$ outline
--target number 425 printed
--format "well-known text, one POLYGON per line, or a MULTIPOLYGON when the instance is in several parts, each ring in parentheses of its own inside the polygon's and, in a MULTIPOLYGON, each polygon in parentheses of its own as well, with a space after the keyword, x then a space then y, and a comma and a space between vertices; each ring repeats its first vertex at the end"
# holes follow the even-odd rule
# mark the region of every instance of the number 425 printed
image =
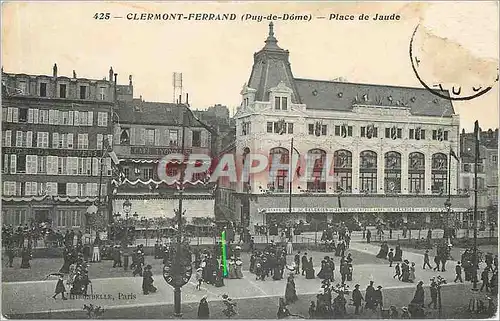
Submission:
POLYGON ((109 20, 110 18, 110 13, 95 13, 95 15, 93 17, 94 19, 99 20, 109 20))

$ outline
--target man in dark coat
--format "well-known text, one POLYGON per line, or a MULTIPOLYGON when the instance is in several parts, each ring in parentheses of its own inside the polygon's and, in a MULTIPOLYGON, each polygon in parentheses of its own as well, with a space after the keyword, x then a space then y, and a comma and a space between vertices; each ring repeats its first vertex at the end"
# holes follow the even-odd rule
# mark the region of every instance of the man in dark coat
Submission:
POLYGON ((414 297, 411 302, 412 303, 420 306, 423 307, 425 302, 424 298, 425 296, 423 286, 423 282, 421 281, 419 281, 418 285, 417 283, 416 291, 414 295, 414 297))
POLYGON ((429 251, 427 249, 424 254, 424 258, 423 269, 425 269, 427 265, 430 268, 428 269, 432 269, 432 266, 430 264, 429 253, 428 255, 429 251))
POLYGON ((463 283, 462 276, 462 267, 460 262, 457 262, 457 264, 455 268, 456 276, 456 277, 454 281, 456 283, 457 281, 461 281, 459 282, 463 283))
POLYGON ((382 309, 383 307, 383 296, 381 291, 382 287, 382 286, 379 285, 375 291, 373 292, 373 296, 372 298, 374 306, 374 309, 378 308, 382 309))
POLYGON ((344 262, 340 267, 341 279, 341 283, 342 285, 346 283, 345 282, 347 277, 348 272, 349 272, 347 264, 344 262))
POLYGON ((429 308, 432 304, 433 305, 433 309, 436 309, 437 307, 437 306, 438 286, 434 279, 435 278, 431 279, 430 291, 431 297, 431 301, 428 305, 429 308))
POLYGON ((10 243, 7 247, 6 253, 8 257, 8 267, 13 267, 13 261, 15 257, 15 252, 13 247, 10 243))
POLYGON ((64 281, 62 276, 59 276, 59 278, 55 289, 55 293, 53 296, 54 299, 56 299, 56 298, 59 293, 62 295, 62 299, 64 300, 68 300, 67 299, 65 296, 65 292, 66 292, 64 284, 64 281))
POLYGON ((482 285, 480 289, 480 292, 484 291, 483 290, 483 288, 486 288, 486 292, 489 292, 490 290, 489 277, 488 268, 486 267, 481 274, 482 285))
POLYGON ((295 274, 299 274, 300 272, 300 259, 301 261, 300 255, 300 251, 298 251, 298 253, 294 256, 295 270, 295 274))
POLYGON ((301 261, 302 267, 301 272, 302 270, 301 275, 305 275, 308 259, 307 258, 307 253, 304 253, 304 254, 301 259, 301 261))
POLYGON ((31 256, 30 250, 28 248, 24 247, 21 254, 21 268, 30 268, 30 264, 31 256))
POLYGON ((352 296, 353 304, 355 307, 355 314, 358 315, 359 313, 359 308, 361 305, 361 301, 364 300, 362 295, 359 289, 360 284, 356 284, 355 287, 355 288, 352 293, 352 296))
POLYGON ((368 228, 366 231, 366 237, 367 243, 370 243, 371 239, 371 232, 368 228))
POLYGON ((373 286, 374 281, 370 281, 370 285, 366 288, 365 299, 365 308, 370 309, 374 309, 374 294, 375 290, 373 286))
POLYGON ((393 260, 394 258, 394 254, 393 249, 390 249, 389 254, 388 252, 389 267, 392 267, 393 260))
POLYGON ((206 295, 200 301, 198 311, 198 319, 209 319, 209 308, 206 295))
POLYGON ((436 265, 437 266, 433 268, 433 271, 439 271, 440 269, 440 264, 441 260, 439 254, 436 254, 435 259, 434 257, 434 262, 436 265))

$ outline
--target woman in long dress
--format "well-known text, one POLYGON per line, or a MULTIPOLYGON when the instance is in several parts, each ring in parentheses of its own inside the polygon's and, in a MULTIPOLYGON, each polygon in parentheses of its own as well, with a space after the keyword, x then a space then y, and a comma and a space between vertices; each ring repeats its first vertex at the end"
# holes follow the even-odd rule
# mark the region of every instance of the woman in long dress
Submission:
POLYGON ((228 273, 229 271, 228 275, 229 279, 234 279, 236 278, 235 267, 235 263, 234 258, 231 258, 228 263, 228 273))
POLYGON ((306 275, 306 279, 314 279, 315 277, 315 272, 312 260, 312 256, 307 263, 306 275))
POLYGON ((325 278, 326 270, 326 266, 327 264, 326 260, 322 260, 321 263, 321 269, 317 276, 318 278, 323 279, 325 278))
POLYGON ((249 269, 250 273, 254 273, 255 271, 255 266, 256 260, 255 253, 252 253, 252 254, 250 258, 250 264, 249 269))
POLYGON ((30 264, 31 256, 30 250, 28 248, 24 247, 22 251, 21 257, 22 259, 20 268, 30 268, 30 264))
POLYGON ((280 280, 282 279, 281 274, 281 269, 280 265, 275 262, 273 270, 273 277, 272 275, 273 280, 280 280))
POLYGON ((412 262, 410 269, 409 278, 409 282, 413 283, 414 282, 416 278, 415 273, 415 262, 412 262))
POLYGON ((298 300, 298 297, 296 291, 293 274, 290 274, 290 275, 288 278, 285 293, 285 300, 286 304, 294 303, 294 302, 298 300))
POLYGON ((235 264, 235 272, 236 278, 241 279, 243 278, 242 268, 242 264, 243 264, 240 258, 237 258, 235 264))
POLYGON ((153 293, 157 291, 157 289, 153 284, 154 281, 152 276, 151 265, 147 265, 144 270, 143 275, 143 282, 142 284, 143 294, 148 295, 149 293, 153 293))

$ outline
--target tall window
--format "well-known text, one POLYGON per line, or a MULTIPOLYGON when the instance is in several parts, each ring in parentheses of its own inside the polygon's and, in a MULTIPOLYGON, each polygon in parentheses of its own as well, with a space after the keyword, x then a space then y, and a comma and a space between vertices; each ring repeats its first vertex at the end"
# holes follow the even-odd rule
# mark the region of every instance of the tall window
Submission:
POLYGON ((268 187, 269 190, 281 192, 288 191, 288 180, 287 178, 289 169, 280 168, 276 170, 273 167, 273 162, 282 165, 289 164, 289 152, 286 148, 277 147, 270 150, 270 162, 271 162, 269 167, 270 171, 268 187))
POLYGON ((408 173, 409 185, 409 192, 418 194, 419 193, 425 193, 425 159, 424 154, 418 152, 414 152, 409 155, 408 173))
POLYGON ((107 88, 103 87, 100 87, 99 90, 99 100, 105 100, 105 89, 107 88))
POLYGON ((120 137, 120 144, 125 145, 131 144, 130 143, 130 129, 128 128, 122 128, 122 129, 120 137))
POLYGON ((67 95, 66 90, 66 84, 60 84, 59 87, 59 97, 62 98, 66 98, 67 95))
POLYGON ((192 131, 192 147, 201 147, 201 132, 199 131, 192 131))
POLYGON ((106 112, 98 112, 98 126, 102 127, 106 127, 108 124, 108 113, 106 112))
POLYGON ((401 193, 401 153, 391 151, 385 154, 385 193, 401 193))
POLYGON ((178 130, 169 130, 169 145, 174 146, 178 146, 178 138, 179 140, 178 130))
POLYGON ((39 86, 39 93, 40 97, 47 97, 47 83, 40 83, 39 86))
POLYGON ((377 154, 372 151, 364 151, 360 153, 360 192, 375 193, 377 190, 377 154))
POLYGON ((78 134, 78 149, 88 149, 88 134, 78 134))
POLYGON ((153 129, 146 129, 146 145, 153 146, 154 146, 155 142, 155 130, 153 129))
POLYGON ((287 110, 288 106, 288 104, 287 97, 275 97, 275 109, 278 110, 287 110))
POLYGON ((86 99, 87 97, 87 86, 80 86, 80 99, 86 99))
POLYGON ((448 165, 447 156, 442 153, 437 153, 432 155, 432 159, 431 182, 431 189, 432 193, 447 193, 447 173, 448 165))
POLYGON ((334 172, 337 179, 336 187, 336 191, 348 192, 348 193, 352 192, 352 152, 345 150, 339 150, 334 152, 334 165, 335 163, 334 172))
POLYGON ((312 175, 308 175, 307 190, 315 192, 326 192, 326 180, 322 175, 324 166, 327 166, 326 161, 326 152, 320 149, 313 149, 308 151, 308 159, 307 170, 312 171, 312 175))

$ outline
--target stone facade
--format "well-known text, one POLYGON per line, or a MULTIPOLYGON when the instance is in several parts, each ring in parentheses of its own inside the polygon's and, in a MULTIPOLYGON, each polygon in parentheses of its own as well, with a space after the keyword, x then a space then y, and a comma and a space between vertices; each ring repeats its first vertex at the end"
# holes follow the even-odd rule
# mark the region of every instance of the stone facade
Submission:
POLYGON ((116 74, 110 68, 109 78, 99 79, 78 78, 75 71, 72 77, 58 75, 57 65, 53 65, 53 75, 28 75, 2 72, 2 179, 3 183, 2 204, 3 224, 13 225, 46 222, 50 222, 53 228, 62 230, 84 228, 86 209, 101 196, 101 212, 106 214, 105 198, 111 171, 111 159, 103 156, 103 141, 111 135, 111 120, 115 99, 116 74))
MULTIPOLYGON (((467 208, 467 197, 455 197, 458 193, 459 165, 450 151, 459 156, 459 117, 455 113, 450 100, 436 97, 426 89, 294 78, 289 60, 289 51, 279 48, 272 23, 263 49, 254 54, 254 63, 249 80, 241 89, 242 102, 236 114, 236 140, 235 153, 241 163, 256 165, 254 160, 245 155, 262 154, 269 163, 264 171, 251 175, 247 182, 240 180, 236 188, 235 217, 242 221, 243 225, 252 226, 266 216, 259 208, 266 207, 287 207, 291 195, 293 208, 338 208, 336 197, 341 193, 345 208, 380 207, 380 215, 392 208, 405 207, 410 214, 412 207, 426 208, 440 214, 448 193, 452 196, 452 210, 461 211, 467 208), (290 193, 288 176, 293 173, 290 193), (256 200, 268 205, 257 204, 256 200)), ((293 213, 285 220, 294 221, 303 216, 293 213)), ((427 222, 432 213, 422 215, 427 222)), ((313 210, 314 215, 329 215, 313 210)))
MULTIPOLYGON (((168 185, 158 174, 158 165, 161 159, 170 154, 181 154, 184 145, 184 155, 199 154, 211 156, 214 142, 208 127, 204 126, 191 115, 188 103, 178 103, 146 102, 142 98, 137 99, 131 98, 133 94, 133 85, 131 79, 128 88, 121 86, 120 91, 127 94, 122 94, 119 98, 116 109, 117 121, 114 125, 114 150, 119 160, 119 167, 124 176, 122 182, 115 187, 112 196, 113 200, 112 205, 113 213, 122 212, 123 200, 127 197, 132 203, 132 211, 145 218, 164 217, 170 217, 174 215, 174 209, 178 208, 179 195, 177 191, 177 184, 168 185), (183 121, 185 125, 183 130, 183 121)), ((186 212, 185 216, 188 222, 197 217, 214 217, 214 197, 212 193, 213 185, 205 183, 207 173, 201 173, 185 178, 184 191, 184 208, 186 212)), ((179 176, 181 169, 180 163, 171 162, 165 170, 167 176, 179 176)))

